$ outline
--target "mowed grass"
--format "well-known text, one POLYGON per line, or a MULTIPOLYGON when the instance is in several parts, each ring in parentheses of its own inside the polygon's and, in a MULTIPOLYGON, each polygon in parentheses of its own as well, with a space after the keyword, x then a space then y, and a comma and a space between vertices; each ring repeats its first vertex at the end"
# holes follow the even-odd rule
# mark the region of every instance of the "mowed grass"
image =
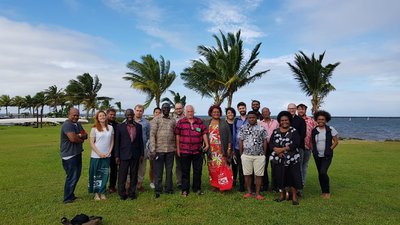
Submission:
MULTIPOLYGON (((222 194, 212 192, 208 182, 208 171, 204 166, 202 185, 205 195, 199 196, 192 194, 187 198, 181 197, 177 191, 174 195, 163 195, 158 199, 154 199, 154 194, 148 187, 149 182, 147 173, 145 180, 147 191, 139 195, 137 200, 120 201, 116 194, 108 195, 108 200, 95 202, 92 195, 87 193, 88 169, 90 157, 90 150, 88 142, 85 143, 82 175, 77 187, 76 194, 79 198, 74 204, 62 204, 63 188, 65 177, 59 154, 59 138, 60 126, 52 127, 41 128, 27 127, 0 127, 0 211, 1 215, 0 224, 59 224, 62 217, 72 218, 76 214, 98 215, 103 217, 103 224, 400 224, 400 199, 399 195, 400 185, 400 142, 341 141, 335 152, 335 156, 329 171, 331 182, 331 200, 325 200, 320 197, 320 191, 314 161, 310 161, 306 186, 299 206, 294 206, 289 202, 278 203, 273 201, 274 196, 269 192, 265 193, 267 200, 243 199, 241 194, 235 189, 231 192, 222 194)), ((85 129, 90 130, 88 124, 85 129)))

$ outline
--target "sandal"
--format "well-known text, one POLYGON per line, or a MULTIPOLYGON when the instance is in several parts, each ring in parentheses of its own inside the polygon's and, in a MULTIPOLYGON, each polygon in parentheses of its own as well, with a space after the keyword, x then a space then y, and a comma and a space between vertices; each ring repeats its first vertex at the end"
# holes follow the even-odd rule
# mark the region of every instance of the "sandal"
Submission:
POLYGON ((258 200, 266 200, 264 199, 266 198, 261 195, 257 195, 255 198, 258 200))
POLYGON ((184 197, 187 197, 188 195, 189 194, 185 191, 184 191, 180 194, 184 197))

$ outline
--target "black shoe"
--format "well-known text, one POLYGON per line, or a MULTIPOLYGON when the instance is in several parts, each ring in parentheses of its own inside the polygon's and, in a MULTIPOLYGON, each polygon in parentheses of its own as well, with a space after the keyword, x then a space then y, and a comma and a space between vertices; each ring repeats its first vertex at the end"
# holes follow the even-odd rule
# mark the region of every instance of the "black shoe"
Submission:
POLYGON ((138 199, 137 198, 137 197, 135 193, 132 194, 128 197, 132 200, 138 199))
POLYGON ((200 190, 196 191, 196 194, 199 195, 205 195, 203 194, 205 193, 200 190))
POLYGON ((71 198, 73 199, 72 200, 74 201, 79 198, 75 196, 71 198))
POLYGON ((295 205, 299 205, 299 201, 297 200, 292 200, 292 204, 295 205))
POLYGON ((182 190, 182 185, 177 185, 177 189, 182 190))
POLYGON ((66 200, 65 199, 64 204, 69 204, 74 202, 74 200, 72 199, 68 199, 70 200, 66 200))
POLYGON ((242 186, 239 187, 239 192, 245 192, 245 188, 242 186))
POLYGON ((121 201, 122 200, 126 200, 127 198, 126 194, 125 196, 120 196, 121 201))
POLYGON ((298 192, 297 190, 297 196, 299 197, 303 197, 302 193, 303 192, 299 190, 298 192))
POLYGON ((155 195, 155 198, 159 198, 160 196, 159 192, 158 194, 157 192, 155 195))
POLYGON ((174 194, 174 192, 172 191, 166 191, 163 193, 168 194, 174 194))

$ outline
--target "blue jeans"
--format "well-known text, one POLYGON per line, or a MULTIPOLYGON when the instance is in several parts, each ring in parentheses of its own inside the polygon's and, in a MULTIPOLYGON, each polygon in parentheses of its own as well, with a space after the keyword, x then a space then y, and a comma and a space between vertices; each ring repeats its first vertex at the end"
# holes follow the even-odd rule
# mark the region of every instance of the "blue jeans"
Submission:
POLYGON ((313 151, 305 149, 303 152, 304 153, 303 156, 303 161, 301 167, 302 178, 302 182, 303 186, 305 185, 306 181, 306 176, 308 167, 308 163, 311 155, 311 152, 313 151))
POLYGON ((80 177, 82 168, 82 154, 79 154, 67 160, 62 160, 63 167, 66 173, 66 179, 64 189, 64 202, 75 199, 75 197, 74 193, 75 189, 80 177))

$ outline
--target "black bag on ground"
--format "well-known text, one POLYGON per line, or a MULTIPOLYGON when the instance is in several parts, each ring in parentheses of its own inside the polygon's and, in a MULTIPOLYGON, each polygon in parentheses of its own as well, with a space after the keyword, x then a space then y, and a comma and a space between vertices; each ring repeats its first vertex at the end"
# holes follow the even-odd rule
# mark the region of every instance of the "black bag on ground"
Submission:
POLYGON ((65 225, 96 225, 101 223, 102 219, 102 217, 98 216, 90 216, 90 217, 84 214, 78 214, 80 215, 76 215, 72 220, 68 220, 65 216, 61 219, 61 223, 65 225))

